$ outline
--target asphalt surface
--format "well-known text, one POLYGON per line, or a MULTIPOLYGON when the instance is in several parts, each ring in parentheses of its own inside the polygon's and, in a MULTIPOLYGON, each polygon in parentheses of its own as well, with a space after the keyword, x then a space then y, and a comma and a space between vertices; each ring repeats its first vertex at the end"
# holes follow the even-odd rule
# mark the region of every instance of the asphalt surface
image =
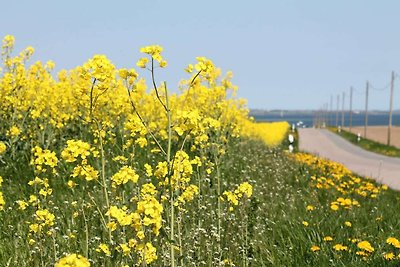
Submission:
POLYGON ((391 189, 400 190, 400 158, 393 158, 377 154, 364 150, 333 133, 325 129, 306 128, 298 130, 299 136, 299 150, 307 152, 341 163, 353 172, 357 174, 375 179, 379 183, 388 185, 391 189))

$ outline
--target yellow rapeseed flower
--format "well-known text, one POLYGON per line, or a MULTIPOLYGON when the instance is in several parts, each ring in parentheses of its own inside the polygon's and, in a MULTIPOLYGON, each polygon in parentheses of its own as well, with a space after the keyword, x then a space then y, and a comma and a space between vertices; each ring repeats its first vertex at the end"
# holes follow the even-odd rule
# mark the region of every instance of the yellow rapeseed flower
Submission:
POLYGON ((55 216, 50 211, 46 209, 40 209, 35 212, 36 218, 37 221, 42 225, 46 225, 50 226, 54 225, 55 216))
POLYGON ((120 170, 111 177, 112 185, 112 187, 116 188, 117 186, 125 184, 129 181, 131 181, 136 184, 139 178, 139 175, 137 174, 136 173, 134 169, 128 166, 123 166, 120 170))
POLYGON ((137 61, 136 65, 141 68, 146 68, 146 64, 148 63, 148 58, 144 57, 145 58, 141 58, 137 61))
POLYGON ((77 185, 74 181, 70 180, 67 182, 67 184, 69 188, 73 188, 77 185))
POLYGON ((82 141, 80 140, 68 140, 67 142, 67 146, 61 153, 61 157, 67 162, 74 162, 79 158, 83 160, 87 158, 91 154, 92 150, 90 144, 82 141))
POLYGON ((155 247, 149 242, 145 243, 147 244, 140 244, 136 246, 136 251, 139 253, 140 257, 139 263, 143 262, 143 260, 148 264, 152 263, 154 261, 158 258, 156 253, 157 251, 155 247))
POLYGON ((117 248, 121 249, 122 253, 125 255, 129 255, 131 251, 129 246, 126 244, 119 244, 119 247, 117 248))
POLYGON ((55 265, 55 267, 90 267, 90 262, 83 256, 76 254, 71 254, 69 255, 64 257, 59 260, 55 265))
POLYGON ((151 46, 146 46, 141 48, 140 51, 142 53, 148 54, 149 55, 154 59, 159 62, 161 62, 162 58, 161 55, 161 51, 162 53, 163 49, 161 46, 157 45, 149 45, 151 46))
POLYGON ((107 255, 109 255, 107 256, 111 255, 110 249, 109 248, 107 244, 101 243, 96 250, 98 252, 102 252, 107 255))
POLYGON ((178 201, 181 203, 185 203, 190 201, 193 200, 194 197, 199 194, 199 188, 195 185, 191 185, 187 187, 186 187, 183 193, 178 197, 178 201))
POLYGON ((20 135, 21 133, 20 127, 19 129, 18 127, 14 125, 15 126, 13 126, 9 129, 8 134, 9 136, 16 137, 20 135))
POLYGON ((29 205, 28 203, 22 200, 18 200, 17 203, 19 205, 19 209, 21 210, 25 210, 29 205))
POLYGON ((73 177, 78 177, 78 176, 82 177, 88 181, 97 180, 97 179, 99 175, 99 171, 95 170, 91 165, 86 164, 82 166, 79 165, 77 166, 73 169, 73 173, 70 175, 73 177))
POLYGON ((7 35, 3 38, 2 43, 3 50, 5 48, 7 48, 12 49, 14 45, 15 39, 15 37, 11 35, 7 35))

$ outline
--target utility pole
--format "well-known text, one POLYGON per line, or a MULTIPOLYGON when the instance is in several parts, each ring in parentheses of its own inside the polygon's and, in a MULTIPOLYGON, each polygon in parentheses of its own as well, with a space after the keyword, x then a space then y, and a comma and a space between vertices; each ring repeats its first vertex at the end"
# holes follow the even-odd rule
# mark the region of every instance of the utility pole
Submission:
POLYGON ((322 128, 324 120, 324 105, 323 103, 320 107, 320 128, 322 128))
POLYGON ((316 111, 314 111, 312 112, 313 116, 313 128, 316 128, 316 111))
POLYGON ((337 97, 337 103, 336 118, 336 129, 338 126, 338 121, 339 113, 340 99, 340 94, 338 94, 337 97))
POLYGON ((321 106, 320 107, 319 122, 319 127, 322 128, 324 115, 323 105, 321 106))
POLYGON ((327 102, 325 105, 325 127, 328 127, 329 123, 329 105, 327 102))
POLYGON ((369 83, 367 80, 366 86, 366 90, 365 107, 365 119, 364 134, 364 138, 367 138, 367 134, 368 120, 368 105, 369 89, 369 83))
POLYGON ((344 112, 345 96, 345 92, 343 92, 342 95, 342 112, 341 125, 342 130, 344 127, 344 112))
POLYGON ((330 98, 330 105, 329 120, 329 126, 333 126, 333 117, 332 119, 333 111, 333 95, 331 95, 330 98))
POLYGON ((391 143, 391 136, 392 120, 393 106, 393 102, 394 84, 394 77, 395 79, 394 71, 392 71, 391 84, 390 102, 389 120, 388 133, 388 137, 387 144, 390 145, 391 143))
POLYGON ((353 87, 350 87, 350 98, 349 113, 349 132, 351 132, 352 128, 352 101, 353 91, 353 87))

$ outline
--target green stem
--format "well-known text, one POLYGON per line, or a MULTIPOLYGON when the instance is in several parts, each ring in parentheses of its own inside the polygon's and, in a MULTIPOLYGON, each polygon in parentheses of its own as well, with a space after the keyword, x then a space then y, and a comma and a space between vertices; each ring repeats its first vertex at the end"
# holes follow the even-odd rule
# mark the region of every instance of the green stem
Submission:
POLYGON ((150 128, 144 120, 143 118, 138 111, 135 104, 133 102, 129 88, 127 87, 128 94, 130 103, 134 111, 144 127, 145 127, 147 131, 151 136, 163 154, 166 155, 166 153, 161 145, 155 136, 150 128))
POLYGON ((96 82, 96 78, 94 78, 90 91, 90 110, 89 108, 90 113, 90 117, 92 117, 93 113, 94 104, 93 102, 94 98, 93 100, 93 95, 94 87, 96 82))
POLYGON ((217 195, 218 213, 218 248, 219 260, 218 265, 220 265, 221 257, 221 202, 220 198, 221 194, 220 173, 217 157, 218 157, 217 153, 216 152, 215 155, 215 161, 217 180, 217 195))
POLYGON ((107 228, 107 224, 105 220, 102 212, 101 211, 99 206, 89 192, 88 195, 91 200, 99 213, 101 218, 101 222, 102 222, 104 228, 107 228))
POLYGON ((174 195, 172 183, 172 179, 171 158, 172 135, 172 123, 170 106, 168 95, 166 82, 164 82, 165 93, 166 99, 166 106, 168 125, 168 135, 167 156, 168 174, 170 194, 170 211, 171 215, 170 222, 170 239, 172 243, 171 244, 170 248, 171 266, 174 267, 175 265, 175 254, 173 240, 174 242, 174 223, 175 219, 174 200, 174 195))
MULTIPOLYGON (((104 199, 105 197, 107 212, 110 208, 108 193, 108 189, 105 172, 105 157, 103 144, 103 140, 101 136, 101 128, 97 120, 95 118, 94 120, 96 123, 98 131, 101 155, 102 183, 104 197, 104 199)), ((112 244, 111 230, 108 228, 107 227, 110 244, 112 244)), ((109 214, 107 215, 108 219, 108 224, 111 220, 110 216, 109 214)))
POLYGON ((242 257, 243 265, 245 267, 247 267, 247 235, 247 216, 245 216, 244 220, 242 222, 242 233, 244 236, 244 244, 242 257), (244 230, 244 234, 243 232, 244 230))
MULTIPOLYGON (((160 97, 158 89, 155 81, 154 64, 154 60, 152 57, 151 62, 151 74, 153 86, 156 93, 157 98, 163 107, 166 111, 168 114, 169 110, 169 104, 164 104, 160 97)), ((167 82, 164 82, 166 94, 167 94, 166 83, 167 82)), ((168 97, 166 95, 166 101, 168 101, 168 97)))
POLYGON ((85 215, 84 209, 82 207, 82 212, 84 220, 85 228, 85 242, 86 240, 85 245, 85 257, 88 258, 88 254, 89 238, 88 227, 87 223, 87 219, 85 215))
MULTIPOLYGON (((102 185, 104 197, 105 198, 107 211, 109 210, 110 206, 109 202, 108 189, 105 173, 105 155, 104 151, 103 140, 101 134, 101 129, 99 121, 95 118, 93 114, 94 104, 94 100, 93 93, 95 84, 97 80, 94 78, 90 91, 90 111, 89 109, 91 121, 95 122, 97 128, 100 147, 101 157, 101 167, 102 185)), ((111 231, 107 226, 109 240, 110 244, 112 244, 112 240, 111 231)), ((111 218, 109 214, 107 215, 108 219, 108 224, 111 220, 111 218)))
POLYGON ((181 230, 181 223, 182 217, 180 213, 179 213, 178 217, 179 217, 177 221, 178 233, 178 238, 180 257, 180 262, 181 266, 184 266, 183 261, 183 249, 182 245, 181 230))
POLYGON ((56 262, 57 258, 57 250, 56 245, 55 234, 55 230, 52 234, 53 247, 54 253, 53 251, 54 255, 54 262, 56 262))
MULTIPOLYGON (((199 190, 198 206, 198 210, 200 213, 202 202, 201 204, 202 195, 201 184, 201 180, 200 169, 198 165, 197 166, 198 186, 199 190)), ((203 218, 200 216, 198 216, 198 229, 197 233, 198 239, 198 257, 200 260, 201 262, 201 256, 200 258, 201 252, 201 241, 200 230, 202 225, 201 224, 203 218)))

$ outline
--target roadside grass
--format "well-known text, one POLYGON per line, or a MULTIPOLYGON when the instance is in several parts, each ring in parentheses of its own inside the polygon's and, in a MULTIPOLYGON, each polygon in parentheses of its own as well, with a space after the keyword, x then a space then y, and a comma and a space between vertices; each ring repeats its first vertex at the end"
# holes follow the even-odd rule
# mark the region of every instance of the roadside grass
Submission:
POLYGON ((400 196, 398 192, 391 190, 380 190, 381 186, 370 180, 360 178, 360 183, 368 183, 380 192, 376 197, 362 196, 354 192, 348 191, 342 193, 332 188, 326 189, 319 189, 313 185, 313 177, 332 177, 333 173, 289 159, 287 153, 280 150, 270 150, 266 153, 266 148, 256 143, 249 143, 237 148, 242 154, 235 154, 231 162, 236 162, 235 166, 240 166, 238 170, 246 174, 255 181, 254 196, 251 202, 254 213, 250 215, 252 228, 250 229, 253 255, 255 262, 253 266, 382 266, 398 266, 399 260, 388 262, 383 257, 384 253, 393 251, 396 257, 400 252, 398 248, 394 248, 386 243, 388 237, 400 237, 400 214, 393 212, 396 207, 392 203, 398 203, 400 196), (336 211, 331 210, 331 203, 341 197, 355 199, 360 203, 360 207, 353 207, 336 211), (367 239, 376 250, 366 257, 357 255, 357 242, 367 239), (349 251, 337 251, 332 248, 336 244, 342 244, 348 247, 349 251), (320 250, 315 252, 311 251, 313 245, 319 246, 320 250), (326 236, 331 236, 333 241, 323 241, 326 236), (352 223, 351 228, 345 225, 346 221, 352 223), (307 210, 307 206, 312 206, 314 210, 307 210))
MULTIPOLYGON (((295 159, 293 155, 309 157, 305 154, 288 154, 286 141, 278 148, 268 148, 261 142, 241 139, 230 143, 223 161, 220 166, 222 181, 229 184, 238 179, 249 181, 253 186, 253 195, 245 205, 235 208, 232 212, 224 213, 221 237, 226 262, 226 266, 398 266, 400 260, 387 261, 382 257, 386 253, 393 252, 396 258, 400 249, 386 243, 387 237, 400 237, 400 213, 396 212, 400 196, 398 192, 384 189, 373 181, 356 177, 356 185, 351 185, 350 180, 354 178, 352 174, 346 174, 339 180, 334 180, 337 165, 333 168, 324 160, 315 158, 311 165, 295 159), (360 207, 353 206, 335 211, 331 209, 332 202, 341 197, 359 201, 360 207), (363 240, 369 241, 375 250, 365 256, 357 255, 357 243, 363 240), (335 186, 319 188, 315 182, 324 178, 331 181, 335 186), (367 195, 362 195, 348 188, 360 188, 368 184, 367 195), (336 251, 333 247, 337 244, 347 246, 348 250, 336 251), (326 236, 331 236, 333 241, 323 241, 326 236), (312 252, 312 246, 318 246, 319 250, 312 252), (350 222, 352 227, 346 226, 345 222, 350 222), (345 189, 339 193, 338 188, 345 189)), ((55 234, 54 240, 55 248, 51 247, 51 243, 28 245, 28 225, 26 221, 32 220, 26 213, 20 211, 15 205, 11 205, 0 214, 0 266, 12 266, 17 263, 21 266, 50 266, 42 263, 48 260, 33 262, 28 261, 31 254, 51 255, 55 251, 83 251, 87 250, 86 233, 101 233, 99 214, 83 206, 76 194, 81 193, 84 199, 85 192, 74 192, 61 185, 66 182, 61 179, 53 184, 54 194, 51 200, 54 207, 58 207, 58 222, 56 231, 64 235, 55 234), (69 223, 75 212, 87 211, 86 220, 81 216, 74 219, 74 226, 69 223), (70 205, 78 199, 78 206, 70 205)), ((197 210, 195 205, 189 207, 185 216, 196 214, 199 220, 185 220, 184 228, 191 229, 200 221, 205 232, 201 238, 192 231, 187 231, 194 236, 183 236, 183 252, 192 258, 181 258, 185 266, 208 266, 212 260, 197 258, 193 251, 202 250, 199 255, 211 255, 207 250, 210 242, 215 242, 214 238, 208 234, 213 232, 215 221, 215 199, 203 199, 207 204, 205 209, 197 210)), ((14 164, 3 165, 3 171, 9 176, 14 176, 16 180, 7 182, 3 186, 3 192, 10 203, 19 199, 21 195, 30 194, 32 189, 23 178, 32 176, 32 171, 17 167, 26 165, 25 159, 14 164)), ((90 258, 109 266, 118 259, 89 253, 90 258)), ((99 201, 94 188, 93 201, 99 201)), ((97 240, 89 240, 89 246, 96 244, 97 240)), ((131 266, 137 266, 137 263, 127 262, 131 266)), ((97 188, 99 196, 102 188, 97 188)))
POLYGON ((400 157, 400 149, 396 147, 383 144, 380 143, 369 139, 361 138, 359 142, 357 139, 357 135, 344 130, 343 130, 339 133, 336 128, 330 128, 328 129, 354 144, 366 150, 376 153, 392 157, 400 157))
POLYGON ((0 188, 0 266, 58 266, 102 266, 106 267, 181 266, 367 266, 399 265, 400 255, 400 213, 396 212, 399 195, 383 186, 352 174, 341 165, 301 153, 289 154, 287 138, 280 147, 270 148, 281 142, 289 125, 285 122, 270 125, 256 124, 249 120, 245 100, 234 98, 236 87, 231 83, 232 73, 223 78, 210 60, 199 56, 195 65, 188 65, 189 78, 182 80, 182 95, 170 94, 165 82, 158 88, 154 70, 167 64, 161 57, 161 46, 147 46, 139 49, 147 58, 140 58, 136 66, 150 71, 152 87, 147 90, 145 82, 134 69, 117 69, 104 55, 97 55, 74 70, 59 73, 57 81, 49 72, 55 65, 36 63, 25 69, 25 62, 33 50, 29 48, 13 58, 14 37, 7 35, 3 42, 4 74, 0 77, 3 100, 0 109, 0 188))

